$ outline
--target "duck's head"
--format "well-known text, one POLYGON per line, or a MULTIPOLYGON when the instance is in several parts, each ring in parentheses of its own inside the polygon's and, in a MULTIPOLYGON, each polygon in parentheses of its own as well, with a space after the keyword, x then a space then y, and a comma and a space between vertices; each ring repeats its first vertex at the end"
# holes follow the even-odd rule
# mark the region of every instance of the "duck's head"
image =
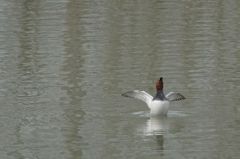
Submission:
POLYGON ((160 78, 156 83, 156 90, 158 91, 162 91, 163 89, 163 78, 161 76, 160 78))

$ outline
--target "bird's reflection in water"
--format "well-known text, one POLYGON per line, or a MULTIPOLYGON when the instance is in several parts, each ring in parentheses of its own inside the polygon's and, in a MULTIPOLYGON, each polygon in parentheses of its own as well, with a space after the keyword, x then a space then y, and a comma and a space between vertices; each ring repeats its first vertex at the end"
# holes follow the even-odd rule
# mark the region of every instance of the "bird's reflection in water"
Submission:
POLYGON ((167 117, 150 117, 147 122, 146 125, 144 133, 144 135, 149 136, 155 136, 156 138, 157 143, 159 147, 159 150, 164 150, 164 134, 166 134, 169 128, 169 125, 167 117))
POLYGON ((165 117, 150 117, 147 121, 145 132, 145 135, 164 135, 168 130, 169 126, 168 122, 168 118, 164 116, 165 117))
POLYGON ((158 143, 159 149, 160 150, 164 150, 164 136, 162 135, 156 135, 157 145, 158 143))

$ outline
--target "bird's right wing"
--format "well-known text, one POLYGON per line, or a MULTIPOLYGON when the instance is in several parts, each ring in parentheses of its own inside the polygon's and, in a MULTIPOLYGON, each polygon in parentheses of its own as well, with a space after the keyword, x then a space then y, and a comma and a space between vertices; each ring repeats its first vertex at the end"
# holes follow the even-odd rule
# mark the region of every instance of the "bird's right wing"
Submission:
POLYGON ((174 92, 169 92, 166 96, 166 98, 170 101, 177 101, 181 100, 186 99, 182 94, 174 92))
POLYGON ((138 99, 144 102, 149 106, 149 105, 151 102, 153 98, 151 95, 144 91, 134 90, 133 91, 129 91, 125 93, 122 94, 122 96, 127 97, 138 99))

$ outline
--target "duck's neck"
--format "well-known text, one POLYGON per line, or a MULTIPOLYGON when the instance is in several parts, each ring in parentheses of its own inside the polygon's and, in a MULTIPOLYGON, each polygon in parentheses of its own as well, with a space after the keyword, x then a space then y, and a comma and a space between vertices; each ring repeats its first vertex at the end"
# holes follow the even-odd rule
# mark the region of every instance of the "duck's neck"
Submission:
POLYGON ((154 100, 166 100, 166 98, 164 94, 163 90, 158 90, 154 98, 154 100))

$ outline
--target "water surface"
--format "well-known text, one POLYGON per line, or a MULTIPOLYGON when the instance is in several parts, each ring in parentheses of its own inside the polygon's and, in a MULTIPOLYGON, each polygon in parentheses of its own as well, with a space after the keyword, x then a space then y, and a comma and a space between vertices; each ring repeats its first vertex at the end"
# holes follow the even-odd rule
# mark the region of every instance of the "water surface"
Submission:
POLYGON ((240 18, 239 13, 240 3, 236 0, 226 2, 214 0, 210 1, 117 1, 111 2, 103 0, 97 1, 84 0, 18 1, 1 0, 0 11, 0 122, 0 158, 13 159, 27 158, 36 159, 92 159, 133 158, 200 159, 239 158, 240 140, 240 102, 239 98, 240 84, 240 33, 240 18), (152 94, 155 93, 154 83, 160 76, 164 76, 165 86, 165 92, 174 91, 181 92, 187 99, 183 101, 172 103, 169 114, 167 118, 150 118, 145 103, 121 97, 121 93, 129 90, 138 89, 144 90, 152 94))

